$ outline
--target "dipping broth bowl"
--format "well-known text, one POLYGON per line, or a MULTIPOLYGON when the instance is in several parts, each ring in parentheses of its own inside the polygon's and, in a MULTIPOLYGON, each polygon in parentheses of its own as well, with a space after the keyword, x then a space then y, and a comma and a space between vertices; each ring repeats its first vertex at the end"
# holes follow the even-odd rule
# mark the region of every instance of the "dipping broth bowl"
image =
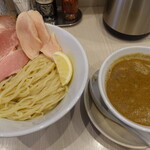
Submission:
POLYGON ((122 48, 116 51, 107 57, 101 66, 100 71, 99 69, 98 80, 98 85, 100 92, 101 95, 104 102, 111 113, 118 119, 130 127, 132 127, 132 128, 146 132, 150 133, 150 126, 146 126, 132 121, 128 119, 120 113, 117 110, 112 104, 109 99, 107 95, 106 88, 106 79, 108 71, 111 67, 111 66, 115 61, 116 60, 123 56, 129 55, 131 54, 140 53, 148 55, 150 55, 150 47, 142 46, 130 46, 132 47, 128 47, 122 48))

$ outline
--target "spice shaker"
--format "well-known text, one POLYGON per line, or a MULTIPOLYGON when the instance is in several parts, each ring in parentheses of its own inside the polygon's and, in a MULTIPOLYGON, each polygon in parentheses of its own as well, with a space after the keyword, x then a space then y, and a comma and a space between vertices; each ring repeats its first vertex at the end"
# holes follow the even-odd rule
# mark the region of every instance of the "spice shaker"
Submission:
POLYGON ((78 0, 62 0, 62 10, 64 15, 64 19, 67 20, 73 20, 77 18, 78 8, 78 0))
POLYGON ((45 21, 50 21, 55 20, 55 19, 57 15, 56 0, 37 0, 35 1, 36 3, 36 8, 40 13, 43 17, 45 21))

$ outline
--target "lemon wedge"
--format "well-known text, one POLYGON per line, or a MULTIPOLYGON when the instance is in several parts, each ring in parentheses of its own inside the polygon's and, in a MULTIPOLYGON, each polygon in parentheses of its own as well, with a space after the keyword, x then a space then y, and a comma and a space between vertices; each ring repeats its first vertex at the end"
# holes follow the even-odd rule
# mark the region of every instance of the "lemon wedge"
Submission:
POLYGON ((60 82, 61 80, 62 85, 67 85, 70 81, 72 77, 73 73, 73 68, 71 62, 69 58, 66 54, 61 51, 58 51, 53 54, 53 58, 55 63, 60 77, 60 82))

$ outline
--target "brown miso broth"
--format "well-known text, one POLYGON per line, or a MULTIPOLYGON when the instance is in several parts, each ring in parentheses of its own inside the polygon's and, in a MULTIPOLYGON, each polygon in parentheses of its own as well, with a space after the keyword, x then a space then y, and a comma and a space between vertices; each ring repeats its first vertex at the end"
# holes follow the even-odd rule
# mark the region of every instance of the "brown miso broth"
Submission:
POLYGON ((107 73, 106 80, 106 92, 109 99, 111 103, 117 111, 130 120, 139 124, 147 126, 150 126, 150 55, 146 55, 141 53, 137 53, 129 55, 128 55, 121 57, 114 62, 109 69, 107 73))

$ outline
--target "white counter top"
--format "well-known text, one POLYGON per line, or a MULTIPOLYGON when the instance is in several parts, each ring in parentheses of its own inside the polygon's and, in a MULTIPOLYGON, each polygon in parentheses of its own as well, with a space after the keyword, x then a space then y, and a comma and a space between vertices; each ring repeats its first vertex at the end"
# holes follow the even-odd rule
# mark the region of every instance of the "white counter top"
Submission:
MULTIPOLYGON (((114 150, 125 150, 125 148, 116 144, 108 139, 104 136, 94 127, 89 119, 85 110, 83 100, 83 96, 81 98, 74 108, 65 116, 60 120, 54 124, 43 130, 39 131, 35 133, 24 136, 12 138, 0 138, 0 150, 63 150, 105 150, 109 149, 114 150)), ((134 41, 127 41, 119 39, 113 36, 106 31, 103 25, 102 16, 102 9, 97 7, 89 8, 81 8, 83 15, 83 17, 80 23, 72 27, 64 28, 71 33, 79 40, 86 52, 89 62, 89 75, 93 74, 100 66, 101 64, 108 55, 119 48, 127 46, 136 45, 141 45, 150 46, 150 35, 140 40, 134 41)))

